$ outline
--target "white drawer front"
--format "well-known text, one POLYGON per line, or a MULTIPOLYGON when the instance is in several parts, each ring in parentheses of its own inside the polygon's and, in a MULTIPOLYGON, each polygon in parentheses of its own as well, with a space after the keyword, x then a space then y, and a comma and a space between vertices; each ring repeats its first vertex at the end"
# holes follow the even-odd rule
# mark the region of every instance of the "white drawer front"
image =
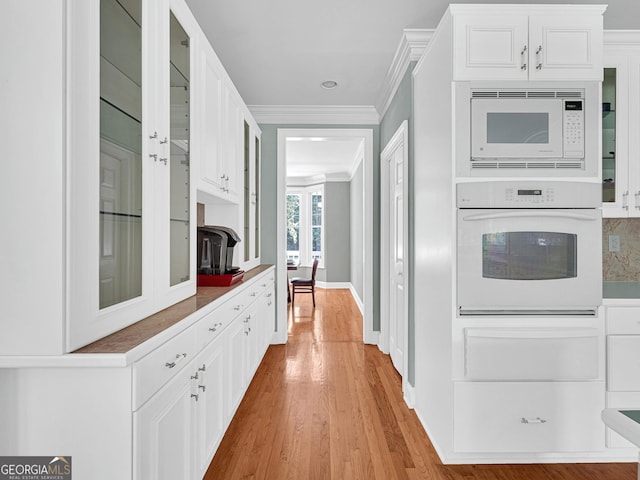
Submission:
POLYGON ((607 334, 635 334, 640 335, 640 308, 626 307, 607 307, 606 311, 607 327, 607 334))
POLYGON ((133 373, 134 388, 133 393, 133 407, 136 411, 145 401, 194 359, 196 351, 195 338, 195 328, 189 328, 153 351, 134 364, 133 373))
POLYGON ((201 319, 195 326, 196 334, 196 346, 197 352, 201 350, 224 330, 241 310, 242 308, 236 299, 232 298, 201 319))
POLYGON ((597 379, 599 374, 599 330, 591 328, 555 328, 551 329, 533 328, 465 328, 465 377, 474 380, 588 380, 597 379))
POLYGON ((608 349, 608 391, 640 391, 640 335, 607 335, 608 349))
POLYGON ((595 451, 604 448, 604 425, 599 416, 604 406, 604 382, 456 382, 454 389, 454 451, 459 452, 558 452, 595 451))

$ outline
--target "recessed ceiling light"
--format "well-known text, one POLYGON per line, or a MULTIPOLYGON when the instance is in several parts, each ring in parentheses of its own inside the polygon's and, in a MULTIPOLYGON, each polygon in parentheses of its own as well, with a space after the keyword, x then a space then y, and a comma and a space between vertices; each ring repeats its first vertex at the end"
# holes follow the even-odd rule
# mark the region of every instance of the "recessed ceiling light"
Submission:
POLYGON ((321 83, 321 86, 326 89, 333 89, 337 87, 337 82, 332 80, 328 80, 321 83))

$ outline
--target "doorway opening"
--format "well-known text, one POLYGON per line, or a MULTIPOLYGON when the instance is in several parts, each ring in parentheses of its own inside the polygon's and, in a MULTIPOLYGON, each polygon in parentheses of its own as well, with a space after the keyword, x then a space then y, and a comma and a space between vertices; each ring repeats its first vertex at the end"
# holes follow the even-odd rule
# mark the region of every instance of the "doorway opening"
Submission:
MULTIPOLYGON (((344 174, 344 166, 332 165, 331 158, 336 158, 325 152, 325 171, 311 169, 319 161, 309 159, 288 168, 288 155, 304 146, 315 145, 317 149, 346 148, 349 144, 358 145, 357 158, 350 167, 358 176, 356 180, 359 190, 356 191, 354 203, 361 205, 360 215, 352 215, 350 220, 353 234, 356 238, 351 238, 350 256, 351 270, 357 271, 349 277, 352 292, 362 312, 363 322, 363 343, 377 344, 379 332, 373 331, 373 129, 299 129, 278 129, 277 140, 277 226, 277 264, 276 269, 277 285, 287 286, 287 218, 286 207, 288 175, 290 183, 298 183, 300 188, 340 180, 344 174)), ((275 339, 277 343, 287 343, 287 288, 279 288, 277 295, 277 314, 275 339)), ((327 229, 326 236, 341 234, 327 229)), ((325 262, 331 262, 331 251, 328 252, 325 262)), ((315 247, 310 247, 307 251, 312 252, 315 247)))

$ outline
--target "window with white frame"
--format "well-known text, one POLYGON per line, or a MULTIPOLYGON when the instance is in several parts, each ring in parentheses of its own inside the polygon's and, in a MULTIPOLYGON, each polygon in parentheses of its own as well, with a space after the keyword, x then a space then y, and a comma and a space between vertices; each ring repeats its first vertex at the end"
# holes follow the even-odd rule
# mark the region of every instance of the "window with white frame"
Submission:
POLYGON ((287 259, 304 266, 310 266, 317 257, 319 261, 319 266, 323 266, 324 258, 324 185, 317 185, 312 187, 300 188, 288 187, 286 196, 287 232, 287 259))

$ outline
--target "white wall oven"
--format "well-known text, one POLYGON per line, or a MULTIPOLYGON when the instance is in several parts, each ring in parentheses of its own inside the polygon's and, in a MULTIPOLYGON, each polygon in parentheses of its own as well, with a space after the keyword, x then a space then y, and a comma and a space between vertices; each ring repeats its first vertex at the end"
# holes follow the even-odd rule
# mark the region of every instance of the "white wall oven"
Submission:
POLYGON ((602 298, 601 226, 600 191, 598 183, 571 182, 498 181, 457 184, 458 219, 457 258, 457 301, 460 315, 595 315, 602 298))

